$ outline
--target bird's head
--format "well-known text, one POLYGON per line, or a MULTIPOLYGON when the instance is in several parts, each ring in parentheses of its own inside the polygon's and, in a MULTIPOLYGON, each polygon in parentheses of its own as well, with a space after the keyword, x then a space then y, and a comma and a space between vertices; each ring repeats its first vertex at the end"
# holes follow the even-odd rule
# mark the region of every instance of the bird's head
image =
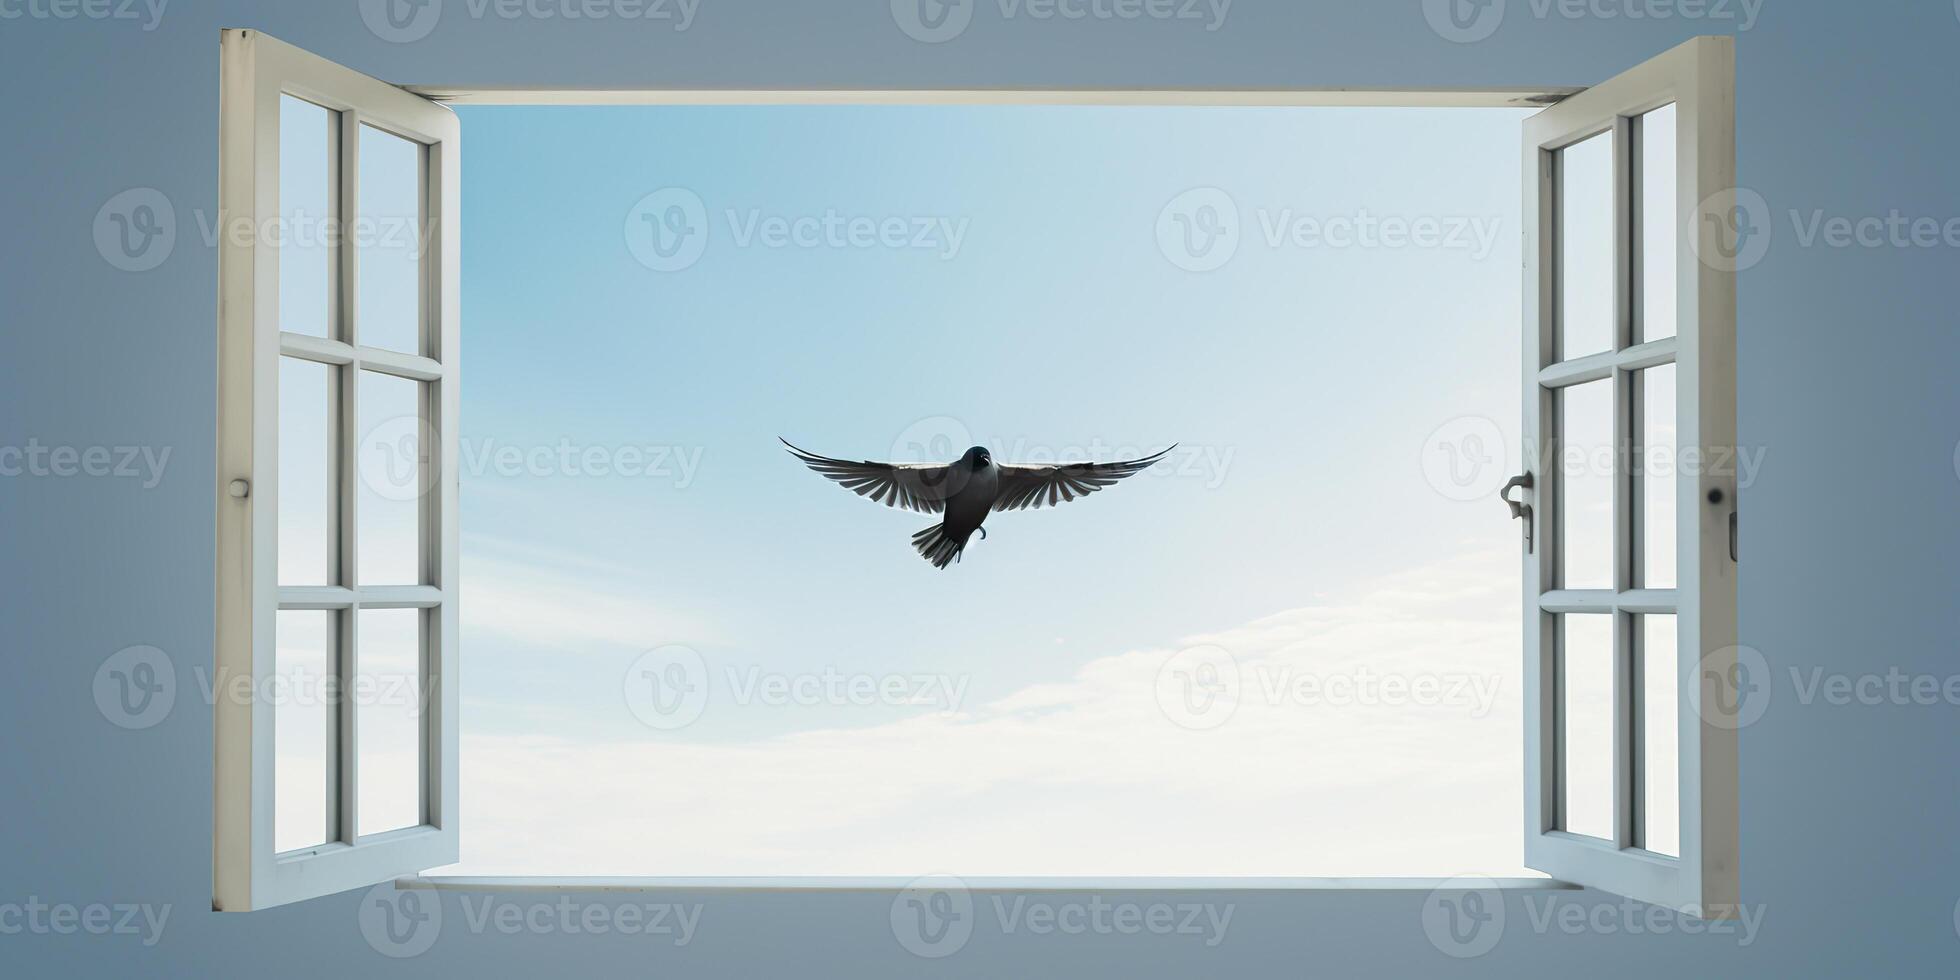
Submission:
POLYGON ((969 449, 961 458, 961 462, 971 469, 978 470, 988 466, 991 462, 991 456, 988 450, 983 447, 976 446, 969 449))

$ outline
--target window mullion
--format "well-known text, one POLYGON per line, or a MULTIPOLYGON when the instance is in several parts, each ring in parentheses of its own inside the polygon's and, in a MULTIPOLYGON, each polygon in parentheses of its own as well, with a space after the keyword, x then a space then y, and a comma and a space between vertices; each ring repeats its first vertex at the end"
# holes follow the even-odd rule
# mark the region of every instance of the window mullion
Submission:
POLYGON ((1645 682, 1647 673, 1646 617, 1642 615, 1626 615, 1633 654, 1629 679, 1629 696, 1630 776, 1627 787, 1629 802, 1629 839, 1626 846, 1646 848, 1648 839, 1646 815, 1647 784, 1647 736, 1646 725, 1647 703, 1645 682))
POLYGON ((417 156, 417 215, 421 223, 412 231, 423 245, 417 279, 416 354, 433 361, 438 374, 419 387, 420 431, 429 442, 421 447, 424 471, 418 475, 420 535, 417 542, 419 583, 437 587, 439 604, 418 614, 418 647, 417 695, 423 707, 418 734, 418 791, 421 823, 442 826, 443 714, 434 685, 454 683, 441 667, 442 624, 453 584, 443 572, 445 510, 442 505, 443 481, 447 479, 445 431, 455 422, 442 411, 443 398, 455 381, 444 374, 455 356, 441 340, 440 307, 442 261, 426 250, 439 242, 430 232, 441 210, 435 170, 439 149, 420 144, 417 156))
POLYGON ((329 798, 341 841, 353 846, 358 840, 357 790, 359 774, 358 731, 356 727, 357 710, 353 694, 358 673, 358 627, 360 604, 358 593, 347 608, 334 614, 339 617, 336 652, 338 665, 337 680, 339 687, 334 696, 331 714, 337 726, 338 740, 334 743, 338 761, 329 767, 335 778, 334 791, 329 798))
MULTIPOLYGON (((1627 115, 1615 115, 1612 128, 1613 264, 1614 352, 1625 351, 1634 344, 1636 241, 1633 237, 1633 123, 1627 115)), ((1616 608, 1613 614, 1613 808, 1614 844, 1621 849, 1632 846, 1634 835, 1634 705, 1632 701, 1635 655, 1633 617, 1616 608)), ((1634 587, 1635 548, 1631 465, 1634 432, 1630 397, 1635 375, 1618 365, 1612 372, 1614 417, 1613 426, 1616 452, 1612 454, 1614 582, 1616 596, 1634 587)))
MULTIPOLYGON (((1619 784, 1626 803, 1621 811, 1623 830, 1619 843, 1623 847, 1644 847, 1647 839, 1646 814, 1647 734, 1645 730, 1646 624, 1645 616, 1619 613, 1627 651, 1625 672, 1619 677, 1626 693, 1615 700, 1626 705, 1626 778, 1619 784)), ((1643 476, 1647 462, 1643 386, 1639 372, 1627 368, 1618 375, 1625 385, 1619 408, 1625 414, 1627 465, 1618 482, 1626 501, 1624 544, 1627 550, 1625 590, 1644 587, 1648 580, 1645 550, 1646 507, 1643 476)), ((1625 233, 1619 241, 1627 256, 1626 335, 1623 350, 1642 343, 1646 336, 1644 303, 1646 267, 1642 222, 1644 203, 1642 164, 1644 131, 1642 116, 1621 119, 1627 135, 1622 161, 1627 183, 1619 198, 1626 210, 1625 233)))
POLYGON ((333 240, 337 281, 333 290, 337 336, 354 354, 341 372, 339 428, 341 435, 337 484, 342 531, 339 539, 342 582, 352 593, 351 603, 339 614, 338 647, 339 683, 334 712, 338 724, 336 790, 332 800, 341 840, 350 845, 358 843, 359 730, 354 694, 359 673, 359 645, 358 628, 361 597, 358 569, 359 445, 359 377, 362 369, 357 311, 358 251, 349 235, 358 222, 358 190, 359 116, 353 109, 341 110, 335 152, 337 203, 333 240))

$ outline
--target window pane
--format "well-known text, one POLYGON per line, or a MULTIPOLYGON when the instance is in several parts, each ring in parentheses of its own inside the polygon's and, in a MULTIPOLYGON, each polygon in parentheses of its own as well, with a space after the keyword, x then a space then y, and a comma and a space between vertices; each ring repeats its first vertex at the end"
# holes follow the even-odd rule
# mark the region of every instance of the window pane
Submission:
POLYGON ((284 94, 280 101, 279 201, 281 222, 275 240, 279 258, 279 314, 282 331, 328 337, 333 253, 331 248, 333 159, 331 134, 338 121, 335 112, 284 94))
POLYGON ((1612 349, 1614 342, 1614 227, 1613 133, 1608 131, 1561 150, 1560 225, 1558 232, 1561 284, 1562 359, 1567 359, 1612 349))
POLYGON ((278 582, 287 585, 334 585, 337 543, 334 536, 335 466, 332 390, 337 376, 333 366, 281 357, 279 375, 279 424, 277 505, 278 517, 278 582))
POLYGON ((1561 616, 1563 630, 1558 667, 1564 690, 1559 709, 1562 745, 1560 777, 1565 809, 1564 831, 1606 839, 1614 838, 1613 784, 1614 760, 1613 729, 1613 616, 1609 614, 1561 616))
POLYGON ((1613 466, 1614 416, 1611 380, 1603 380, 1560 389, 1559 393, 1562 443, 1558 464, 1563 488, 1561 532, 1563 588, 1613 588, 1614 522, 1613 466))
POLYGON ((1679 856, 1678 753, 1678 710, 1679 672, 1676 617, 1671 615, 1649 615, 1642 618, 1643 665, 1642 674, 1643 767, 1645 838, 1643 846, 1648 850, 1679 856))
POLYGON ((1649 588, 1674 588, 1677 584, 1677 493, 1679 461, 1676 422, 1676 369, 1673 363, 1638 372, 1636 379, 1642 393, 1641 450, 1636 456, 1641 490, 1641 537, 1643 552, 1641 584, 1649 588))
POLYGON ((421 148, 418 144, 364 125, 360 128, 358 210, 355 238, 358 254, 358 329, 361 345, 419 354, 420 264, 423 238, 420 198, 421 148))
POLYGON ((1641 175, 1642 319, 1640 339, 1655 340, 1676 335, 1676 247, 1678 239, 1676 189, 1676 112, 1673 104, 1648 113, 1640 119, 1641 175))
POLYGON ((421 642, 423 612, 415 609, 362 610, 359 614, 357 702, 359 831, 364 836, 422 824, 422 779, 423 739, 421 726, 423 682, 421 642))
POLYGON ((329 838, 328 800, 329 750, 338 743, 327 679, 332 671, 332 612, 281 610, 275 616, 275 693, 274 849, 281 852, 324 844, 329 838))
POLYGON ((417 382, 363 370, 360 375, 357 394, 362 438, 357 455, 362 492, 358 503, 358 581, 363 585, 420 584, 420 496, 429 479, 428 443, 421 420, 422 385, 417 382))

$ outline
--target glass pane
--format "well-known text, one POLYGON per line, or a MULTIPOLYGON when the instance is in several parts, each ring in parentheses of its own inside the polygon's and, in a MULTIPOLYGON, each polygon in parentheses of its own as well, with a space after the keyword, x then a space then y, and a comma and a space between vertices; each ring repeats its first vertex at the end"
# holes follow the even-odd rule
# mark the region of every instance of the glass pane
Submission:
POLYGON ((1560 307, 1562 330, 1562 360, 1612 349, 1614 342, 1614 247, 1613 133, 1608 131, 1561 150, 1559 254, 1562 288, 1560 307))
POLYGON ((357 396, 361 442, 357 450, 361 490, 358 508, 357 568, 359 582, 364 585, 422 584, 419 559, 421 492, 429 480, 428 445, 421 419, 422 385, 417 382, 363 370, 359 376, 357 396))
POLYGON ((361 345, 419 354, 420 262, 424 237, 420 200, 421 145, 364 125, 360 128, 358 206, 355 241, 358 252, 357 301, 357 327, 361 345))
POLYGON ((275 616, 275 693, 274 849, 281 852, 324 844, 329 838, 328 803, 329 747, 338 743, 328 681, 332 668, 332 612, 281 610, 275 616))
POLYGON ((1678 716, 1679 666, 1677 654, 1677 621, 1673 615, 1650 615, 1641 617, 1643 637, 1642 695, 1644 807, 1645 833, 1644 848, 1665 854, 1679 856, 1678 716))
POLYGON ((279 257, 279 314, 282 331, 328 337, 333 253, 331 248, 333 160, 331 134, 338 121, 335 112, 284 94, 280 101, 280 151, 279 166, 280 226, 273 238, 279 257))
POLYGON ((1676 258, 1677 232, 1676 111, 1671 104, 1640 117, 1641 177, 1642 318, 1640 340, 1655 340, 1676 335, 1676 258))
POLYGON ((282 356, 278 381, 279 405, 277 510, 278 514, 278 582, 287 585, 334 585, 337 543, 334 536, 335 472, 332 393, 337 371, 331 366, 282 356))
POLYGON ((1642 394, 1641 447, 1637 457, 1641 494, 1642 586, 1650 588, 1674 588, 1677 584, 1677 488, 1679 461, 1676 422, 1676 369, 1673 363, 1638 372, 1636 379, 1642 394))
POLYGON ((422 824, 422 696, 424 688, 421 651, 422 611, 414 609, 362 610, 359 614, 356 696, 359 765, 358 774, 358 828, 363 836, 422 824))
POLYGON ((1558 668, 1564 687, 1558 710, 1563 748, 1560 777, 1565 809, 1563 829, 1572 833, 1606 839, 1614 839, 1613 785, 1614 759, 1613 730, 1613 616, 1609 614, 1561 616, 1563 631, 1558 668))
POLYGON ((1558 464, 1563 486, 1561 533, 1563 588, 1615 588, 1613 569, 1614 498, 1613 487, 1614 412, 1611 380, 1603 380, 1560 389, 1559 393, 1562 443, 1558 464))

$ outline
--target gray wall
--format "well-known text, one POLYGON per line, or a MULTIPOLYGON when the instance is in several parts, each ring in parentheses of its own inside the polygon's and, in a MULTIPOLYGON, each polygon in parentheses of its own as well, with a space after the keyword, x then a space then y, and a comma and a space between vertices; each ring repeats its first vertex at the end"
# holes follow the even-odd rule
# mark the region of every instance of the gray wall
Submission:
POLYGON ((1742 636, 1776 667, 1772 704, 1742 738, 1744 895, 1765 917, 1750 946, 1729 937, 1536 930, 1517 896, 1495 950, 1459 963, 1424 940, 1420 894, 1239 894, 1227 941, 1213 949, 1180 937, 1002 935, 985 923, 963 950, 941 961, 916 960, 893 940, 886 896, 731 896, 710 901, 688 946, 624 937, 470 934, 453 895, 441 940, 419 959, 385 960, 361 938, 352 894, 246 916, 209 913, 211 715, 194 674, 212 648, 215 252, 200 240, 192 214, 215 212, 219 27, 251 26, 380 77, 404 82, 646 86, 1440 86, 1592 83, 1694 34, 1733 32, 1743 11, 1727 0, 1729 19, 1537 16, 1531 0, 1513 0, 1497 32, 1479 43, 1450 44, 1427 26, 1419 0, 1238 0, 1217 32, 1189 25, 1006 19, 986 0, 963 37, 929 46, 901 34, 886 3, 704 0, 691 28, 470 16, 470 0, 451 0, 433 33, 411 44, 377 39, 351 2, 170 2, 154 31, 128 20, 0 18, 0 309, 0 445, 170 447, 164 479, 0 477, 0 747, 0 930, 28 903, 148 903, 172 909, 161 939, 38 932, 0 935, 0 960, 9 974, 387 976, 427 970, 470 974, 885 975, 1115 972, 1151 977, 1267 973, 1320 976, 1932 976, 1959 962, 1960 836, 1955 834, 1960 707, 1807 703, 1788 673, 1952 675, 1960 542, 1953 247, 1832 247, 1802 241, 1789 216, 1960 216, 1952 106, 1960 71, 1960 20, 1948 0, 1853 3, 1770 0, 1738 42, 1740 179, 1771 204, 1776 235, 1767 258, 1741 278, 1741 441, 1767 449, 1764 471, 1743 497, 1742 636), (131 644, 154 644, 174 658, 179 696, 163 723, 133 732, 106 723, 91 686, 104 657, 131 644), (173 253, 151 272, 116 271, 95 250, 91 225, 108 197, 137 186, 161 190, 182 223, 173 253))

